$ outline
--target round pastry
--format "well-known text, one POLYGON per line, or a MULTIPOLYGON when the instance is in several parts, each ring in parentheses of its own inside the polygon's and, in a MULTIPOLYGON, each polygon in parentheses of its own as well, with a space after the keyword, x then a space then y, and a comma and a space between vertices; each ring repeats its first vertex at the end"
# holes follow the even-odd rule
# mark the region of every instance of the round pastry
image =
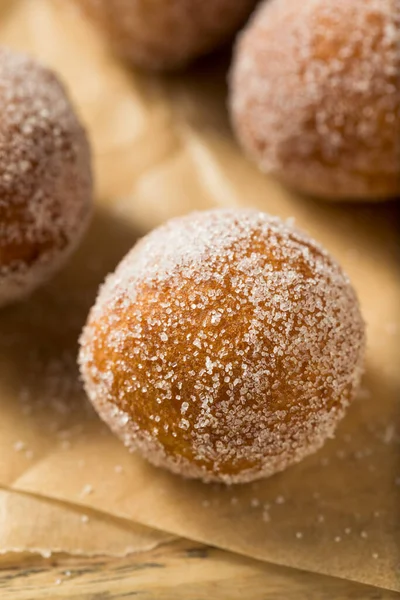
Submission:
POLYGON ((291 186, 312 195, 336 199, 378 199, 400 194, 400 53, 399 49, 400 5, 393 0, 302 0, 271 0, 261 5, 237 44, 231 76, 231 109, 234 128, 243 147, 263 171, 274 174, 291 186))
POLYGON ((75 247, 86 227, 91 210, 92 188, 90 150, 85 133, 75 114, 64 89, 55 75, 32 59, 4 48, 0 48, 0 302, 0 306, 25 296, 45 280, 62 265, 66 258, 75 247))
POLYGON ((280 471, 318 449, 333 432, 357 390, 362 369, 364 342, 364 326, 355 292, 337 263, 314 241, 276 218, 251 210, 222 210, 198 213, 172 220, 143 238, 123 260, 101 289, 81 337, 80 366, 88 396, 102 418, 130 449, 139 451, 151 462, 184 476, 228 483, 247 482, 280 471))
POLYGON ((95 0, 77 0, 89 17, 98 23, 117 53, 140 67, 165 70, 180 68, 194 59, 211 51, 226 41, 241 27, 256 4, 256 0, 95 0))

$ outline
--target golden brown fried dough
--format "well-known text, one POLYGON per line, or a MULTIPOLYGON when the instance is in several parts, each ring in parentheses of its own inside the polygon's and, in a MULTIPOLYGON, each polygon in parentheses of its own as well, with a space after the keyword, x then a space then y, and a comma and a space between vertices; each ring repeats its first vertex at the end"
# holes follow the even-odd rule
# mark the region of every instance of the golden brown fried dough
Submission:
POLYGON ((261 6, 239 39, 231 75, 231 108, 234 126, 240 143, 263 171, 273 174, 294 188, 313 195, 335 199, 383 199, 400 193, 400 4, 394 0, 272 0, 261 6))
POLYGON ((140 67, 159 70, 167 70, 181 68, 196 58, 213 50, 228 40, 243 24, 256 4, 256 0, 101 0, 77 0, 89 17, 98 24, 118 54, 140 67))
POLYGON ((357 390, 362 369, 364 342, 364 326, 354 290, 336 262, 314 241, 276 218, 251 210, 223 210, 193 214, 170 221, 145 237, 123 260, 101 289, 81 338, 80 366, 88 395, 99 414, 130 449, 138 450, 151 462, 185 476, 229 483, 247 482, 280 471, 318 449, 333 432, 357 390))
POLYGON ((92 186, 89 145, 84 131, 75 114, 64 89, 54 74, 32 59, 2 47, 0 51, 0 291, 0 306, 23 297, 44 281, 60 267, 77 244, 86 227, 90 213, 92 196, 92 186))

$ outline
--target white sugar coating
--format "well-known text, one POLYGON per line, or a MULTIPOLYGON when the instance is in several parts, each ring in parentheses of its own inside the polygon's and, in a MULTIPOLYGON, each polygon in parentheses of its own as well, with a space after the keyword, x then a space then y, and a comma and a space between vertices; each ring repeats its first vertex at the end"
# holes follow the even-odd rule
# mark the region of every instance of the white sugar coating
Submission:
POLYGON ((271 517, 269 512, 267 511, 269 510, 264 510, 262 514, 262 520, 265 522, 269 522, 271 521, 271 517))
POLYGON ((92 485, 88 484, 86 484, 83 488, 81 492, 81 496, 85 496, 89 495, 93 492, 93 488, 92 485))
POLYGON ((92 186, 90 150, 85 133, 76 116, 63 87, 54 74, 33 59, 5 48, 0 49, 0 306, 25 296, 57 269, 75 247, 86 227, 91 210, 92 186))
POLYGON ((26 447, 26 445, 24 441, 18 440, 18 441, 14 443, 14 450, 17 452, 19 452, 25 449, 26 447))
POLYGON ((216 210, 197 213, 171 220, 142 239, 123 260, 101 289, 81 337, 80 366, 87 393, 99 414, 131 449, 137 449, 154 464, 161 465, 186 476, 230 483, 250 481, 276 472, 316 451, 333 432, 358 387, 362 370, 364 347, 364 327, 355 293, 339 266, 322 248, 307 236, 276 218, 253 210, 216 210))
POLYGON ((238 41, 231 76, 231 109, 234 127, 242 145, 263 171, 274 174, 292 186, 309 193, 333 198, 394 196, 400 193, 400 3, 396 0, 271 0, 260 5, 238 41))
POLYGON ((130 61, 142 67, 154 69, 173 69, 181 67, 197 57, 207 53, 223 43, 241 27, 256 4, 257 0, 175 0, 164 2, 151 2, 145 0, 75 0, 100 26, 104 33, 110 40, 117 52, 130 61))

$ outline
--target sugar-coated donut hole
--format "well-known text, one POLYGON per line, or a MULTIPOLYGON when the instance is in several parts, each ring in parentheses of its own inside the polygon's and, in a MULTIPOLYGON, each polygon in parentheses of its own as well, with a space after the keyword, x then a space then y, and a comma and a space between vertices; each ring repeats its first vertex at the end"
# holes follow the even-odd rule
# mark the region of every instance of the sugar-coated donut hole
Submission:
POLYGON ((81 0, 76 0, 88 16, 98 25, 117 53, 134 64, 147 69, 168 70, 180 68, 200 56, 213 50, 228 40, 243 24, 256 4, 256 0, 81 0))
POLYGON ((1 47, 0 55, 0 306, 24 297, 44 281, 59 268, 76 245, 86 227, 91 210, 92 190, 90 151, 86 135, 76 116, 65 91, 55 74, 31 58, 1 47))
POLYGON ((315 196, 337 199, 382 199, 400 194, 400 5, 390 0, 302 0, 271 0, 261 5, 240 37, 236 48, 231 75, 231 111, 234 128, 243 147, 263 171, 273 174, 292 187, 315 196))
POLYGON ((185 476, 229 483, 247 482, 280 471, 318 449, 333 433, 358 387, 363 363, 364 327, 356 296, 347 278, 334 260, 314 241, 280 220, 252 210, 224 210, 197 213, 173 220, 146 236, 123 260, 101 289, 81 338, 80 362, 82 375, 89 398, 100 415, 129 448, 140 451, 149 461, 185 476))

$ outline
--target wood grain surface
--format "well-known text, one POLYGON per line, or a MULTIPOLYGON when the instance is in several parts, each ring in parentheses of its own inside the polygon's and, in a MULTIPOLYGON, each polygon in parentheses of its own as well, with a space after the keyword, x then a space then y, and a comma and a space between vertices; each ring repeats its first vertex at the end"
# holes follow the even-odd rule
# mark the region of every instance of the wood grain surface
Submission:
POLYGON ((396 593, 335 578, 322 576, 267 564, 185 540, 181 540, 160 547, 152 551, 120 559, 100 558, 75 558, 61 555, 48 559, 24 555, 8 555, 0 558, 0 600, 40 600, 44 599, 99 600, 115 600, 131 598, 150 600, 204 600, 212 599, 219 600, 394 600, 400 596, 396 593))

